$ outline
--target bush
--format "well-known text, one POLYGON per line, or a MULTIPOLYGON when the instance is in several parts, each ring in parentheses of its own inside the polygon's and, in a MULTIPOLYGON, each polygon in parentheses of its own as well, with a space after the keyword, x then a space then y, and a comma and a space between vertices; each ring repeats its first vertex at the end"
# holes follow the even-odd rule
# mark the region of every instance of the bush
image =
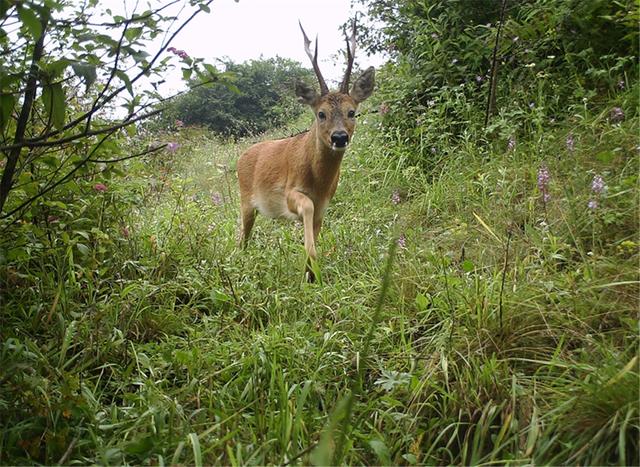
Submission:
POLYGON ((575 113, 575 105, 594 107, 637 78, 637 15, 631 2, 544 0, 507 3, 497 51, 496 92, 491 114, 498 116, 486 127, 485 118, 489 99, 494 50, 503 1, 497 0, 479 2, 472 0, 442 1, 404 1, 388 0, 369 2, 363 1, 377 26, 365 31, 365 47, 371 52, 386 51, 392 59, 382 71, 377 97, 383 107, 385 135, 389 141, 418 148, 409 163, 431 167, 440 148, 452 141, 462 142, 472 134, 477 139, 501 137, 502 142, 511 135, 530 135, 541 130, 541 126, 575 113))
POLYGON ((235 87, 219 84, 208 87, 195 88, 175 101, 162 118, 164 125, 171 125, 178 119, 188 125, 197 125, 204 126, 221 135, 238 137, 262 132, 268 129, 280 126, 296 117, 303 111, 303 107, 295 101, 293 87, 296 80, 310 79, 310 72, 302 67, 299 63, 283 58, 252 60, 239 65, 229 61, 225 63, 226 71, 235 77, 234 83, 235 87))

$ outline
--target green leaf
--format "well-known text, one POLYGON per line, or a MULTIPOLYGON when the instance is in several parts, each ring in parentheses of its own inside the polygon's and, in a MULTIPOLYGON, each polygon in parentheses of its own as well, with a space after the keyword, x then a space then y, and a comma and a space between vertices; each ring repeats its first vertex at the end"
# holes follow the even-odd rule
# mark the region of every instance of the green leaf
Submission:
POLYGON ((419 311, 423 311, 427 309, 429 302, 426 296, 421 293, 416 294, 415 302, 417 307, 419 311))
POLYGON ((475 264, 470 260, 464 260, 462 264, 462 269, 466 272, 468 273, 474 271, 475 269, 475 264))
POLYGON ((61 129, 64 125, 66 110, 65 94, 61 83, 56 83, 56 84, 45 86, 42 93, 42 97, 43 104, 47 113, 50 117, 52 123, 57 129, 61 129))
POLYGON ((0 0, 0 18, 4 18, 5 15, 10 6, 11 6, 8 0, 0 0))
POLYGON ((378 439, 373 439, 369 441, 369 445, 376 454, 378 458, 380 465, 390 465, 391 463, 389 455, 389 451, 386 445, 382 440, 378 439))
POLYGON ((58 77, 70 63, 69 59, 62 58, 51 63, 46 66, 46 70, 51 73, 51 76, 58 77))
POLYGON ((138 27, 135 28, 130 28, 126 30, 124 34, 125 38, 131 42, 135 41, 142 33, 144 28, 138 27))
POLYGON ((19 18, 35 40, 39 39, 42 33, 42 26, 38 17, 34 11, 19 5, 17 8, 19 18))
POLYGON ((77 62, 72 65, 73 70, 76 75, 84 80, 85 84, 85 92, 88 91, 89 87, 94 83, 97 77, 96 68, 95 66, 87 63, 83 63, 77 62))
POLYGON ((7 94, 5 95, 0 95, 0 133, 4 131, 11 117, 12 112, 16 102, 15 96, 11 94, 7 94))
POLYGON ((83 256, 87 257, 90 253, 90 248, 85 245, 81 243, 77 243, 76 246, 78 250, 82 255, 83 256))
POLYGON ((134 94, 131 82, 128 76, 124 71, 120 70, 117 70, 115 74, 118 78, 122 80, 127 90, 133 98, 134 94))
POLYGON ((196 433, 189 433, 188 438, 191 443, 194 456, 194 465, 197 467, 202 467, 203 463, 202 459, 202 455, 199 441, 198 437, 196 433))
POLYGON ((204 4, 200 4, 199 6, 200 10, 206 12, 206 13, 210 13, 210 8, 209 6, 204 4))
POLYGON ((596 156, 595 156, 598 161, 605 163, 611 163, 616 156, 615 152, 611 150, 607 150, 599 152, 596 156))

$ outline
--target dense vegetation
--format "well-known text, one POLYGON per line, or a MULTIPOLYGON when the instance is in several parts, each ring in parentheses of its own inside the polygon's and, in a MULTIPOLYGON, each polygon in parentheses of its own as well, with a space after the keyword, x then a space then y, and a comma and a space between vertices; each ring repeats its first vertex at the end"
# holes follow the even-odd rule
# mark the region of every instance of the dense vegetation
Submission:
POLYGON ((233 77, 232 86, 227 83, 217 83, 207 87, 197 87, 172 101, 168 109, 158 118, 165 128, 171 128, 178 120, 184 124, 203 126, 222 136, 242 136, 259 134, 269 129, 284 125, 299 116, 303 109, 291 91, 298 80, 311 80, 312 74, 298 63, 285 58, 253 60, 239 65, 228 60, 224 64, 225 72, 233 77))
MULTIPOLYGON (((508 4, 500 23, 502 2, 438 2, 364 1, 377 27, 362 32, 370 50, 393 47, 390 61, 378 74, 379 89, 360 113, 354 144, 345 158, 339 190, 329 209, 319 243, 321 284, 305 284, 301 226, 258 218, 253 243, 243 253, 236 248, 238 201, 234 164, 239 154, 256 140, 286 136, 309 123, 306 115, 266 134, 225 143, 205 128, 173 123, 163 130, 111 131, 105 142, 87 134, 70 144, 22 147, 0 222, 0 464, 330 464, 640 464, 638 328, 640 240, 638 236, 640 143, 638 114, 637 11, 630 2, 538 0, 508 4)), ((40 80, 26 137, 56 142, 55 132, 82 130, 68 125, 97 103, 106 80, 87 83, 87 69, 60 63, 62 83, 40 80), (96 92, 91 100, 70 91, 72 85, 96 92), (68 97, 63 116, 55 103, 61 91, 68 97)), ((0 167, 4 178, 20 120, 19 112, 6 113, 4 103, 23 104, 24 88, 19 80, 2 80, 3 118, 0 167)), ((34 48, 29 14, 3 2, 0 14, 23 23, 24 52, 34 48)), ((196 74, 234 84, 239 80, 174 51, 196 74)), ((28 75, 29 60, 15 60, 11 74, 28 75)), ((133 111, 159 105, 150 100, 133 104, 133 111)), ((118 124, 101 114, 97 129, 118 124)), ((6 36, 2 37, 3 56, 13 54, 6 36)))

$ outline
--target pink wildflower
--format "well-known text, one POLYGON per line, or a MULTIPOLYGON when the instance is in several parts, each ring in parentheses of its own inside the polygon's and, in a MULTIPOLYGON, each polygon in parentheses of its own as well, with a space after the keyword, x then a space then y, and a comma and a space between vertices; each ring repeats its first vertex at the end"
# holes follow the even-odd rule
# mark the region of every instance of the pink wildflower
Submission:
POLYGON ((175 124, 176 127, 179 128, 183 127, 184 126, 184 122, 178 119, 176 119, 175 124))
POLYGON ((390 108, 389 107, 386 103, 382 103, 379 108, 379 112, 381 115, 385 115, 389 112, 390 108))
POLYGON ((222 195, 218 192, 214 192, 213 194, 212 192, 211 198, 214 205, 219 206, 223 204, 223 200, 222 195))
POLYGON ((175 152, 180 146, 180 144, 175 142, 169 142, 167 145, 167 150, 170 152, 175 152))
POLYGON ((587 205, 589 209, 593 211, 597 209, 599 205, 598 199, 607 188, 604 180, 601 175, 596 174, 593 179, 591 185, 592 197, 589 201, 587 205))
POLYGON ((98 183, 93 186, 94 190, 100 192, 105 192, 108 190, 107 186, 101 183, 98 183))
POLYGON ((546 205, 551 199, 551 196, 549 192, 549 188, 550 174, 547 167, 543 165, 538 169, 537 182, 537 186, 542 196, 543 203, 546 205))
POLYGON ((609 118, 612 123, 618 123, 624 120, 625 116, 624 111, 619 107, 615 107, 610 111, 609 118))
POLYGON ((569 152, 573 152, 575 148, 575 143, 573 134, 570 133, 566 138, 566 145, 567 149, 569 152))
POLYGON ((606 188, 606 186, 603 179, 601 175, 595 175, 592 182, 591 188, 593 193, 596 194, 601 194, 606 188))
POLYGON ((397 243, 400 248, 406 248, 406 236, 403 234, 401 234, 397 240, 397 243))
POLYGON ((399 190, 394 190, 394 191, 392 195, 391 200, 394 205, 397 205, 401 203, 401 198, 399 190))

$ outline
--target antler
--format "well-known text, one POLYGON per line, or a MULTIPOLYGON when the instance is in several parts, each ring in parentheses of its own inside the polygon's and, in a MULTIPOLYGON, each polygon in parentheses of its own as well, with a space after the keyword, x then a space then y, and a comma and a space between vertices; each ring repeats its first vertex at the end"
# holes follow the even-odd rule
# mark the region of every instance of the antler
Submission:
POLYGON ((351 39, 347 38, 346 34, 345 32, 345 37, 347 48, 347 66, 343 80, 340 86, 340 92, 348 95, 349 89, 349 82, 353 64, 355 55, 356 43, 356 21, 354 18, 351 39))
POLYGON ((303 34, 304 38, 304 43, 305 51, 311 61, 318 80, 320 85, 321 95, 324 95, 329 93, 328 87, 322 75, 317 61, 318 51, 318 41, 316 36, 315 52, 316 53, 312 54, 309 46, 311 42, 308 38, 304 30, 300 21, 299 22, 300 28, 303 34))

